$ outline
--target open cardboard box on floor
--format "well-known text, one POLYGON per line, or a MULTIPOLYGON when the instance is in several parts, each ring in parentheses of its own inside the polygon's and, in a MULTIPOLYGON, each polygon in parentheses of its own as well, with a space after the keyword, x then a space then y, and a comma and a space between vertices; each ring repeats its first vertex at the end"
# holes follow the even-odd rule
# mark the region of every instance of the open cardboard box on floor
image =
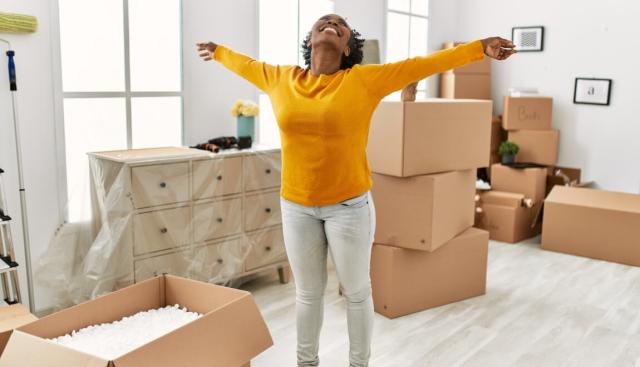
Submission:
POLYGON ((630 265, 640 266, 640 195, 605 191, 593 189, 561 186, 555 186, 545 201, 541 247, 546 250, 555 251, 630 265))
POLYGON ((516 162, 535 163, 545 165, 554 165, 557 163, 559 142, 559 130, 521 130, 509 131, 508 136, 508 140, 519 146, 519 151, 516 157, 516 162))
POLYGON ((371 273, 372 292, 375 312, 390 318, 401 316, 484 294, 486 290, 487 258, 489 237, 487 231, 471 228, 449 241, 435 252, 428 252, 403 249, 384 245, 374 244, 372 252, 371 273))
POLYGON ((539 223, 535 222, 536 216, 543 202, 536 203, 530 208, 525 205, 526 197, 521 194, 492 190, 480 193, 479 207, 482 211, 477 214, 475 226, 488 231, 492 240, 508 243, 516 243, 531 237, 533 237, 539 233, 541 227, 539 223))
POLYGON ((4 307, 0 307, 0 354, 1 356, 9 339, 14 329, 37 320, 37 317, 31 314, 26 307, 21 304, 15 304, 4 307))
POLYGON ((475 170, 466 170, 402 178, 378 174, 373 174, 373 185, 371 191, 376 207, 376 229, 374 242, 392 246, 427 251, 433 251, 474 224, 474 202, 476 174, 475 170))
POLYGON ((528 198, 533 199, 536 203, 540 202, 544 199, 546 191, 547 168, 514 168, 500 164, 495 164, 491 166, 491 186, 494 190, 521 194, 528 198))
POLYGON ((474 169, 488 166, 490 147, 492 108, 492 101, 470 100, 429 99, 421 101, 411 102, 381 101, 372 118, 367 153, 372 172, 403 177, 459 170, 474 169))
POLYGON ((503 119, 503 128, 506 130, 547 130, 551 129, 552 121, 552 98, 548 97, 514 97, 504 96, 503 119))
POLYGON ((75 367, 175 367, 179 366, 200 367, 236 367, 247 366, 250 360, 273 344, 269 331, 250 293, 243 291, 166 275, 153 278, 93 300, 50 315, 15 330, 11 336, 0 361, 1 367, 50 367, 54 366, 75 367), (202 313, 202 317, 112 361, 105 360, 52 342, 46 339, 63 335, 90 325, 112 322, 141 311, 163 307, 171 304, 179 304, 191 311, 202 313))

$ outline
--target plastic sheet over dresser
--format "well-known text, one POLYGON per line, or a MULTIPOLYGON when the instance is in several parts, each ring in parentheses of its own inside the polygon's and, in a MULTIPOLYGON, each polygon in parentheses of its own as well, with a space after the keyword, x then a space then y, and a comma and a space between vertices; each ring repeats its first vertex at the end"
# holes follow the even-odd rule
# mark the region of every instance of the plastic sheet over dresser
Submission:
POLYGON ((156 148, 146 149, 89 153, 92 221, 87 225, 85 239, 78 235, 57 235, 38 264, 37 277, 39 284, 54 291, 58 308, 76 304, 145 279, 165 273, 224 285, 236 285, 245 277, 268 269, 284 271, 288 265, 282 236, 280 206, 281 160, 279 149, 258 148, 211 153, 187 148, 156 148))

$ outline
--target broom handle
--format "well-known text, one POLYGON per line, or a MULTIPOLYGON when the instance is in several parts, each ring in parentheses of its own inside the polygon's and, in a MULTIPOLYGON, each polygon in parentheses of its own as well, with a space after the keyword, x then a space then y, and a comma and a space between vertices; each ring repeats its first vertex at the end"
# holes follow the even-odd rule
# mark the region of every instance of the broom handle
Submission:
POLYGON ((15 51, 11 50, 10 50, 5 53, 8 57, 8 67, 9 75, 10 87, 10 91, 17 91, 16 71, 15 66, 14 58, 15 54, 15 51))

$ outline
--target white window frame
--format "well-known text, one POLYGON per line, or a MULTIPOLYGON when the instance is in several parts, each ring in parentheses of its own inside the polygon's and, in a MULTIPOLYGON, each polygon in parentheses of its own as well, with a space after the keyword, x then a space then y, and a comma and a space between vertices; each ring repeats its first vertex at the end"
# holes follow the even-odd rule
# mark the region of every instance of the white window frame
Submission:
POLYGON ((52 71, 54 90, 54 113, 56 157, 58 164, 57 176, 58 188, 57 198, 60 218, 66 223, 68 222, 68 212, 67 208, 68 196, 64 115, 64 100, 74 98, 125 98, 127 149, 132 149, 132 109, 131 104, 132 98, 143 97, 180 97, 181 105, 181 145, 185 145, 184 101, 183 50, 183 15, 182 0, 178 0, 180 12, 179 16, 180 64, 180 90, 167 92, 137 92, 131 91, 130 58, 129 25, 129 0, 122 0, 123 6, 124 56, 125 90, 121 92, 64 92, 62 80, 61 49, 59 9, 59 0, 52 1, 51 12, 52 25, 51 34, 52 71))
MULTIPOLYGON (((388 60, 387 47, 389 38, 387 32, 388 30, 387 26, 389 13, 394 13, 396 14, 409 16, 409 22, 408 26, 409 30, 409 38, 407 44, 407 54, 410 55, 411 45, 411 22, 413 17, 421 18, 427 20, 428 27, 427 42, 426 49, 429 50, 429 42, 431 31, 431 21, 430 21, 432 0, 428 0, 428 15, 425 15, 413 13, 409 10, 408 12, 389 8, 388 0, 385 0, 385 9, 386 7, 384 30, 385 28, 385 60, 388 60)), ((429 84, 425 82, 425 89, 418 89, 416 93, 421 94, 428 95, 429 89, 429 84)), ((409 0, 409 9, 412 9, 411 2, 415 1, 417 0, 409 0)))

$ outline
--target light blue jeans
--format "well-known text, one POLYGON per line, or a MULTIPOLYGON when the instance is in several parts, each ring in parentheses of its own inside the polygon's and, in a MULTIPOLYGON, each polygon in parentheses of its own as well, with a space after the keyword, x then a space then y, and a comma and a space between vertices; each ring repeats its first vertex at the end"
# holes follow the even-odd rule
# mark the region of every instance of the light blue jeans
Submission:
POLYGON ((297 356, 298 366, 319 366, 318 354, 320 333, 323 321, 324 294, 327 282, 327 251, 332 257, 347 305, 347 319, 350 344, 349 358, 351 367, 364 367, 368 366, 373 325, 373 303, 371 295, 370 268, 371 251, 375 226, 375 210, 371 194, 369 192, 334 205, 307 207, 281 199, 284 240, 296 287, 297 347, 297 356))

